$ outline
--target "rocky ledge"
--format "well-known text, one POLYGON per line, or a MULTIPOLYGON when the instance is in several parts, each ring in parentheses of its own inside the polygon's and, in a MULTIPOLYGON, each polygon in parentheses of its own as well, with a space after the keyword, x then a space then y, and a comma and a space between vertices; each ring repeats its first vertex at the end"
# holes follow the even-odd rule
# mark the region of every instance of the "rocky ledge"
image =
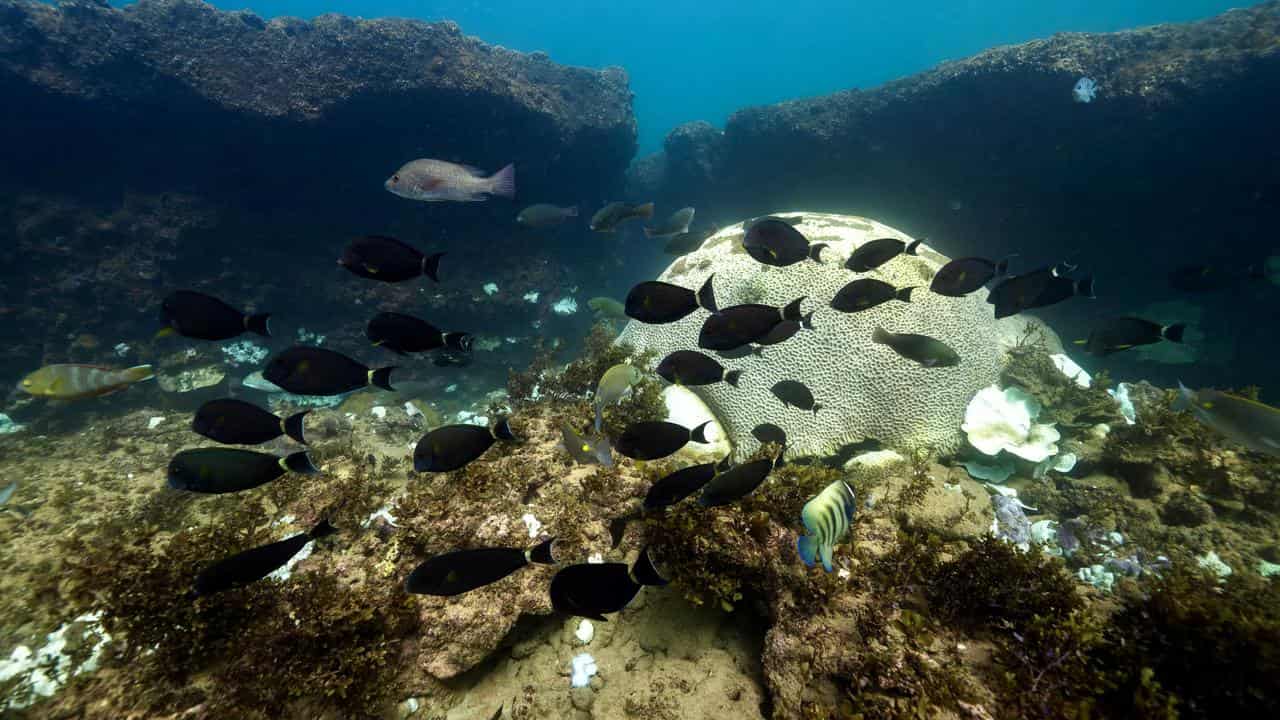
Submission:
MULTIPOLYGON (((1280 210, 1274 190, 1280 183, 1273 123, 1280 106, 1280 2, 1267 2, 1195 23, 1162 25, 1109 34, 1065 33, 1023 44, 996 48, 879 87, 739 110, 721 131, 705 123, 688 123, 669 134, 664 153, 636 161, 630 172, 631 196, 671 207, 697 205, 699 220, 725 225, 743 217, 801 208, 874 217, 930 242, 950 256, 1020 254, 1015 267, 1055 262, 1068 255, 1100 274, 1113 270, 1104 295, 1125 302, 1169 292, 1164 276, 1177 265, 1204 260, 1224 243, 1238 259, 1254 262, 1271 247, 1280 210), (1098 85, 1091 102, 1077 102, 1072 89, 1085 76, 1098 85)), ((1245 368, 1237 358, 1240 385, 1255 382, 1266 367, 1245 368)))

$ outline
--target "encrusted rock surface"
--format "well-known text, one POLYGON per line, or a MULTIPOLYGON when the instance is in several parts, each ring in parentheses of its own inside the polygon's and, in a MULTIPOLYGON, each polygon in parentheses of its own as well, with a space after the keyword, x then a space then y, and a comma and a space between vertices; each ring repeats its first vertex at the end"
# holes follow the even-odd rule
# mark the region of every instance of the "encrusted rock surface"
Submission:
MULTIPOLYGON (((722 383, 693 388, 716 413, 739 454, 751 454, 759 445, 750 432, 757 424, 771 422, 786 430, 790 450, 800 455, 833 455, 846 445, 873 438, 893 448, 929 448, 945 453, 960 447, 959 425, 966 405, 977 390, 997 380, 1001 359, 996 326, 984 289, 963 298, 943 297, 919 287, 909 304, 895 300, 856 314, 831 309, 830 302, 844 284, 861 277, 877 278, 898 287, 923 286, 946 259, 925 249, 917 257, 901 255, 871 273, 853 273, 842 266, 855 247, 877 237, 906 237, 897 230, 861 217, 805 213, 799 228, 813 243, 828 243, 821 264, 807 261, 781 269, 763 265, 741 250, 742 226, 729 227, 707 240, 700 249, 674 262, 658 279, 695 289, 712 273, 719 307, 756 302, 779 306, 804 296, 803 311, 814 310, 813 330, 802 330, 785 342, 764 348, 762 355, 720 360, 725 367, 743 370, 738 388, 722 383), (925 368, 870 340, 876 326, 898 333, 923 333, 948 343, 962 358, 957 367, 925 368), (769 390, 782 379, 804 382, 821 406, 817 413, 785 406, 769 390)), ((673 350, 696 348, 699 328, 708 315, 700 310, 678 322, 664 325, 628 324, 619 338, 640 350, 654 350, 658 361, 673 350)))

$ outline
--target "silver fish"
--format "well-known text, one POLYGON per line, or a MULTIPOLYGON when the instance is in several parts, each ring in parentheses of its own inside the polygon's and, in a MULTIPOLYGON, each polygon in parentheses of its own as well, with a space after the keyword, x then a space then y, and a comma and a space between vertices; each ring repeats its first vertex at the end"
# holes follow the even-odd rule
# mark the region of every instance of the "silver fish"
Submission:
POLYGON ((514 165, 510 164, 488 177, 481 169, 434 159, 418 159, 405 164, 384 183, 385 188, 394 194, 408 199, 428 202, 445 201, 483 201, 488 196, 515 197, 514 165))
POLYGON ((655 226, 645 226, 643 230, 646 237, 655 238, 668 238, 687 233, 695 214, 695 207, 686 207, 676 211, 665 220, 655 226))

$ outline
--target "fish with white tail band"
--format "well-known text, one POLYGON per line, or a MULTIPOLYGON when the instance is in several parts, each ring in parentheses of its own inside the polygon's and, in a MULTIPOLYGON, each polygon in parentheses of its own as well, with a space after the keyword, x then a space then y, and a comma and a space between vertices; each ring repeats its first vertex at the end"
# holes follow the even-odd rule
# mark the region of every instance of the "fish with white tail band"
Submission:
POLYGON ((797 547, 802 561, 809 567, 814 567, 815 558, 820 558, 826 572, 833 572, 832 557, 833 548, 848 531, 856 508, 854 491, 842 480, 836 480, 807 502, 802 509, 801 517, 807 533, 798 538, 797 547))

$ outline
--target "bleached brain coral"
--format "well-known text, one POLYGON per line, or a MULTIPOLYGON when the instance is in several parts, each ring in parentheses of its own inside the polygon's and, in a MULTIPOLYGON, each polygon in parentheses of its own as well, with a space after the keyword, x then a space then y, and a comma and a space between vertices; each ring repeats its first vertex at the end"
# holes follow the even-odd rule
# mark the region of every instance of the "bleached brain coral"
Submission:
MULTIPOLYGON (((832 455, 845 445, 872 438, 897 449, 931 448, 941 452, 954 451, 963 440, 960 427, 968 401, 982 388, 996 381, 1002 361, 996 323, 984 289, 960 299, 933 294, 926 289, 932 276, 948 259, 922 244, 919 256, 900 255, 874 271, 856 274, 842 265, 860 244, 882 237, 912 239, 895 229, 862 217, 809 213, 781 213, 781 217, 804 216, 798 228, 811 242, 828 244, 820 264, 808 261, 782 268, 766 266, 752 259, 742 248, 743 226, 733 225, 708 238, 699 249, 676 260, 658 279, 696 290, 712 272, 718 304, 723 307, 750 301, 780 306, 805 295, 804 312, 815 310, 813 331, 802 330, 783 343, 764 348, 763 355, 719 360, 726 368, 744 370, 738 388, 722 383, 694 388, 720 420, 739 457, 759 447, 751 432, 758 423, 772 422, 787 431, 791 452, 798 455, 832 455), (892 332, 926 334, 946 343, 960 354, 961 362, 955 367, 925 368, 870 340, 877 324, 892 332), (830 301, 847 282, 862 277, 878 278, 897 287, 919 286, 910 303, 894 301, 850 315, 830 308, 830 301), (783 404, 770 390, 780 380, 795 380, 806 384, 822 408, 816 413, 783 404)), ((678 322, 661 326, 629 322, 619 339, 640 349, 656 351, 656 362, 673 350, 696 349, 699 330, 707 314, 700 310, 678 322)))

